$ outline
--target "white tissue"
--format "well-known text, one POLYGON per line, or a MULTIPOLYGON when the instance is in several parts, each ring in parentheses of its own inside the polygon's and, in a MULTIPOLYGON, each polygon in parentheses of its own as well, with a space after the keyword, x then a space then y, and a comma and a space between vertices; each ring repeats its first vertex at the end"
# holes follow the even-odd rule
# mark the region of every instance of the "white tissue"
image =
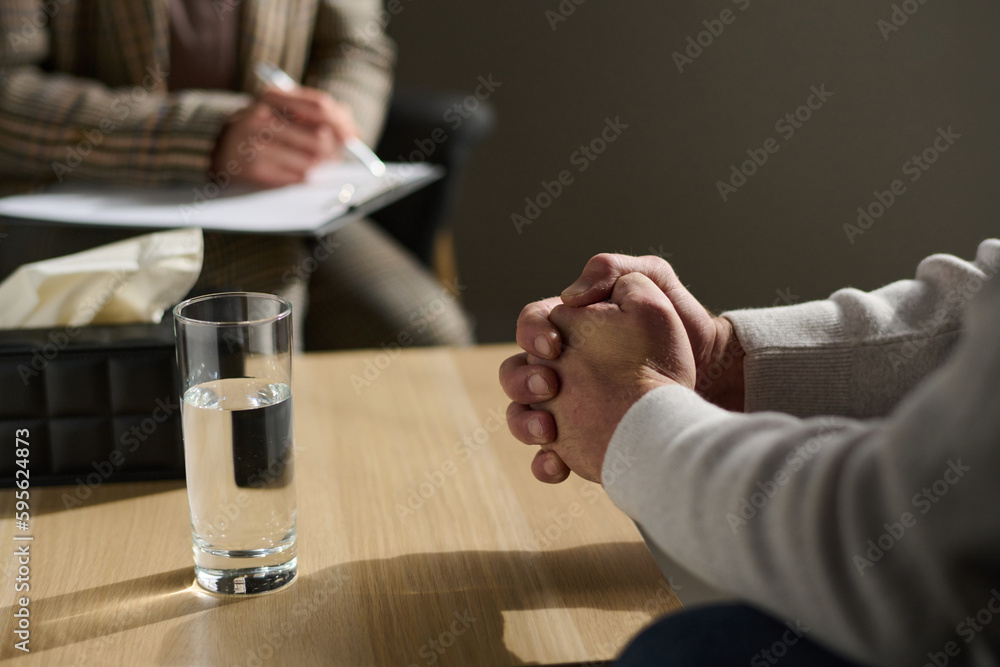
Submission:
POLYGON ((201 230, 196 227, 144 235, 74 254, 23 265, 0 285, 0 328, 4 329, 144 322, 159 323, 165 309, 181 300, 197 281, 203 262, 203 240, 201 230))

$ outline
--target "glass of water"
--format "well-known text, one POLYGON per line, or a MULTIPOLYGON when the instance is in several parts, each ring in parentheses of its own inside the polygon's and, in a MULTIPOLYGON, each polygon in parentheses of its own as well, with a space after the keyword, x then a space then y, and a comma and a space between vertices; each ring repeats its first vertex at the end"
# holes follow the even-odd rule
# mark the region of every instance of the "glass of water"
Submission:
POLYGON ((192 298, 174 307, 177 358, 180 374, 185 462, 197 583, 208 591, 232 594, 253 594, 279 590, 296 577, 296 500, 294 482, 294 446, 291 383, 291 304, 278 296, 256 293, 223 293, 192 298))

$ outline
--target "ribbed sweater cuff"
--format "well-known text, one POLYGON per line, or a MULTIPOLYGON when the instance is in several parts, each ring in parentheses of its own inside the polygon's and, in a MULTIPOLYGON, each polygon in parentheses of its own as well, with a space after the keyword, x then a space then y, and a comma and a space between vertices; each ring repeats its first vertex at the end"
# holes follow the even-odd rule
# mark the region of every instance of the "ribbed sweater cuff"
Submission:
POLYGON ((844 334, 839 306, 831 301, 817 301, 793 306, 733 311, 724 314, 731 322, 746 355, 744 359, 745 411, 752 412, 773 410, 799 416, 823 414, 845 414, 849 413, 852 372, 852 352, 844 334))

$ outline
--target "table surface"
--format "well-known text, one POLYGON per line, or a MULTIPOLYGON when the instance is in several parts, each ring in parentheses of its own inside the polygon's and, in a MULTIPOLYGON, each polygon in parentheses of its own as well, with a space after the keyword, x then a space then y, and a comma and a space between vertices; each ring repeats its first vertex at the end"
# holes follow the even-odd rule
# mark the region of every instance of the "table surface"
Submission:
POLYGON ((194 586, 186 491, 181 481, 98 486, 78 507, 65 508, 74 487, 30 488, 31 541, 14 541, 14 490, 0 490, 0 614, 0 658, 18 657, 18 664, 314 665, 448 665, 559 664, 611 659, 648 620, 681 607, 630 520, 613 506, 601 488, 575 477, 556 487, 535 482, 528 467, 535 449, 515 442, 503 423, 507 401, 497 383, 497 366, 514 348, 506 345, 461 349, 444 348, 303 355, 296 358, 294 371, 299 577, 287 590, 259 597, 225 598, 203 593, 194 586), (30 655, 14 648, 13 614, 22 595, 30 599, 30 655), (29 592, 15 592, 18 576, 15 548, 30 544, 29 592))

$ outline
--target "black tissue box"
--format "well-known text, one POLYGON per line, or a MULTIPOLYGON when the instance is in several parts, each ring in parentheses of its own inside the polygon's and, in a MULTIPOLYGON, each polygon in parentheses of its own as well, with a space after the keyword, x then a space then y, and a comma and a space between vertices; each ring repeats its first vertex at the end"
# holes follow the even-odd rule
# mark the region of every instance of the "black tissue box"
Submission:
MULTIPOLYGON (((29 471, 30 485, 71 484, 93 488, 107 482, 184 478, 184 460, 172 321, 166 316, 163 323, 0 331, 0 461, 0 486, 11 487, 29 471), (24 453, 23 441, 28 441, 27 464, 18 464, 24 453)), ((90 496, 88 491, 78 488, 77 496, 90 496)))

